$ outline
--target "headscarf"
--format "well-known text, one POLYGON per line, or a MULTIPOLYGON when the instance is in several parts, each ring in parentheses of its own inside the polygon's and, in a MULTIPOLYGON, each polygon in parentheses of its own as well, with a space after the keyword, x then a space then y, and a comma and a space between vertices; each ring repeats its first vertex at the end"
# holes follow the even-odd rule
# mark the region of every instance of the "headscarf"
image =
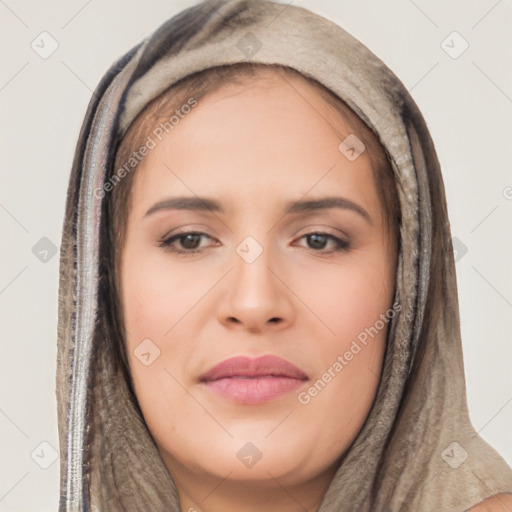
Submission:
POLYGON ((381 380, 367 421, 344 456, 317 512, 350 511, 463 511, 494 494, 512 492, 512 472, 505 462, 475 431, 468 416, 461 344, 455 266, 443 182, 434 146, 420 110, 398 78, 367 48, 338 25, 303 8, 260 0, 208 0, 184 11, 169 20, 111 66, 93 93, 77 144, 68 190, 60 257, 57 377, 57 393, 61 462, 60 511, 180 511, 176 486, 160 455, 126 379, 115 362, 114 347, 100 295, 101 255, 105 248, 106 198, 94 193, 111 177, 117 145, 132 122, 148 103, 182 78, 207 68, 244 62, 286 65, 332 89, 373 131, 386 151, 395 174, 401 217, 395 300, 403 309, 391 320, 381 380))

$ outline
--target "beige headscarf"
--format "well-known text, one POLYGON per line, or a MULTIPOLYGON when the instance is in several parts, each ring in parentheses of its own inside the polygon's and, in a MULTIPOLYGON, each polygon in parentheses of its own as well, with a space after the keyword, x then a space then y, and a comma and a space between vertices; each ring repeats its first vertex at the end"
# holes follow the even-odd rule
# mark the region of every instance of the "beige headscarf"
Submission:
POLYGON ((417 106, 396 76, 367 48, 335 24, 304 9, 260 0, 209 0, 173 17, 112 66, 94 92, 78 141, 69 186, 61 249, 59 302, 57 391, 61 461, 60 511, 180 511, 176 487, 158 451, 115 357, 99 285, 102 275, 101 256, 105 242, 105 200, 93 193, 111 176, 117 143, 140 111, 154 98, 178 80, 205 68, 247 61, 287 65, 323 84, 345 101, 375 133, 388 153, 396 176, 402 219, 396 296, 403 308, 392 320, 381 382, 367 422, 344 457, 318 512, 345 511, 449 511, 462 512, 491 495, 512 491, 512 471, 496 452, 477 435, 468 418, 460 334, 454 259, 442 179, 433 143, 417 106))

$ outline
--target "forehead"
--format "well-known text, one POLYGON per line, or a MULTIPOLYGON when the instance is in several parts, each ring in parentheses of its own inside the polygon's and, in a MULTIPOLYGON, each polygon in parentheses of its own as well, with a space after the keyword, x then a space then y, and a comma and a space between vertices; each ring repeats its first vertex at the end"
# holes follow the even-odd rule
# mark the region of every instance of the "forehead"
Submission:
MULTIPOLYGON (((318 86, 298 73, 287 72, 283 74, 266 69, 258 71, 257 76, 245 76, 233 82, 225 84, 200 98, 192 111, 173 118, 180 123, 163 133, 164 141, 157 140, 158 147, 151 153, 161 155, 165 148, 172 148, 175 156, 182 147, 194 145, 195 149, 204 152, 206 148, 215 149, 222 139, 230 148, 229 155, 234 157, 240 146, 237 142, 252 140, 251 144, 243 148, 247 158, 258 150, 262 157, 273 149, 297 147, 302 154, 338 151, 340 141, 354 133, 353 123, 326 101, 318 86)), ((160 111, 156 119, 146 118, 146 132, 169 116, 160 111)), ((186 90, 174 104, 176 114, 180 109, 178 103, 193 99, 193 88, 189 97, 186 90)), ((288 153, 291 159, 295 154, 288 153)))
POLYGON ((301 75, 289 73, 285 75, 265 72, 224 86, 201 98, 195 107, 179 121, 147 155, 137 170, 133 193, 137 203, 145 203, 166 193, 227 196, 237 201, 252 200, 264 197, 269 200, 274 196, 298 197, 313 189, 315 193, 324 194, 336 187, 349 194, 359 195, 366 190, 367 197, 373 194, 370 160, 364 152, 354 161, 350 161, 340 149, 340 141, 354 133, 347 121, 325 101, 318 88, 301 75))

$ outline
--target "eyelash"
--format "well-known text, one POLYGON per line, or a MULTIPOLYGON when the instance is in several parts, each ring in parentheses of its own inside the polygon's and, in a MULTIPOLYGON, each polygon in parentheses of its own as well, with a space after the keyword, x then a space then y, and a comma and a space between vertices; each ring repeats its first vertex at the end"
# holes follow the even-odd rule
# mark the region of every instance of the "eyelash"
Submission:
MULTIPOLYGON (((194 231, 189 231, 187 232, 182 232, 160 241, 159 246, 171 252, 184 255, 199 253, 203 250, 201 249, 189 249, 185 250, 174 247, 171 245, 176 241, 182 239, 188 235, 197 235, 206 237, 211 239, 213 238, 205 233, 194 231)), ((323 232, 314 231, 301 236, 298 240, 315 235, 323 236, 337 244, 333 251, 323 252, 323 249, 318 250, 310 248, 313 252, 327 254, 347 251, 350 247, 350 243, 331 234, 323 232)))

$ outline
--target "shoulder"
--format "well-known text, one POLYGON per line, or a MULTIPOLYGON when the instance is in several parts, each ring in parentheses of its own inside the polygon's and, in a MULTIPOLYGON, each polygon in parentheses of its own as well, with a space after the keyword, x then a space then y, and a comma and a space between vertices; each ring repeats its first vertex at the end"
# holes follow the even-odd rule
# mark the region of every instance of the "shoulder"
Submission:
POLYGON ((466 511, 468 512, 512 512, 512 494, 497 494, 499 495, 492 496, 488 498, 471 508, 466 511))

